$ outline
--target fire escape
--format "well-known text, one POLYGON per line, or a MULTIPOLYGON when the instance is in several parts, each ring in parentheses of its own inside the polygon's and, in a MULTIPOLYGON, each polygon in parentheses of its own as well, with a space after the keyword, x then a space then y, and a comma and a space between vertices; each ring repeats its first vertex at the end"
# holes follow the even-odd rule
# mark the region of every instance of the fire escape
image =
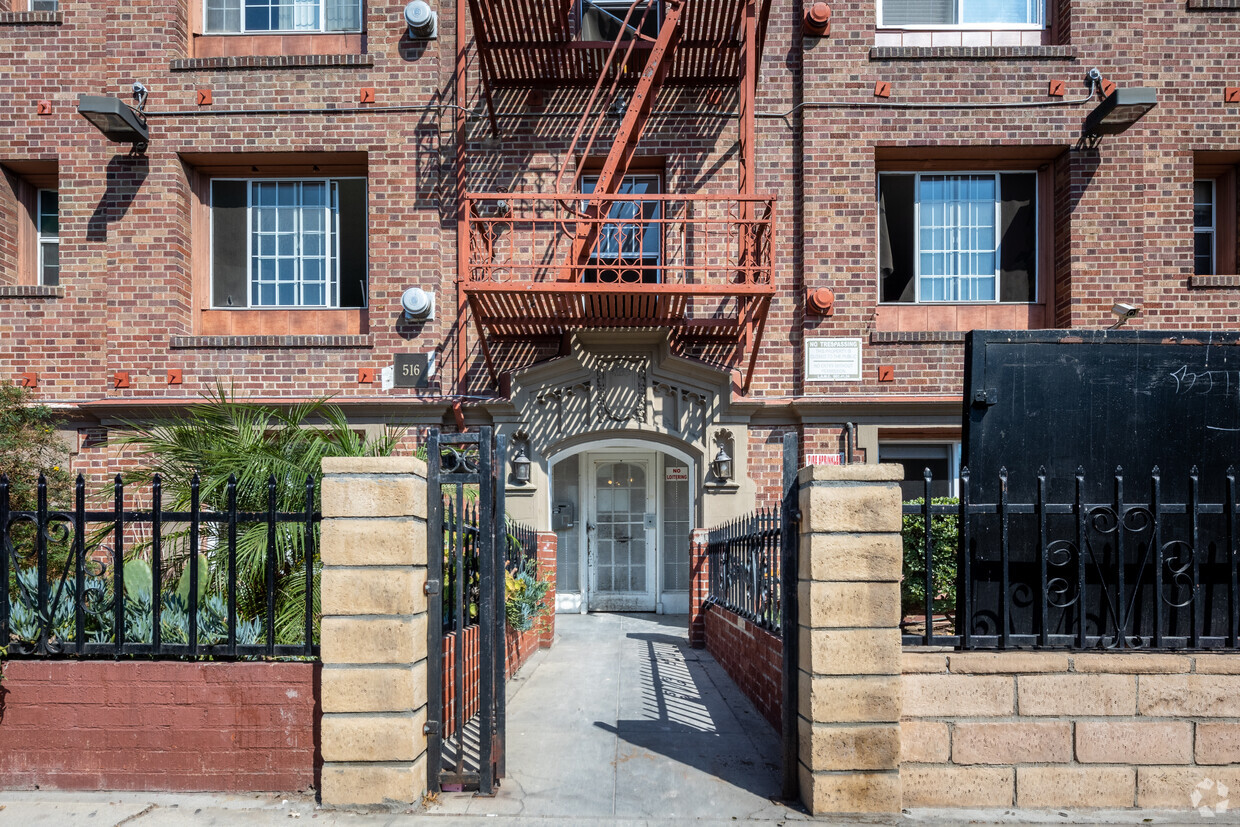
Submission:
MULTIPOLYGON (((495 353, 507 343, 560 338, 574 329, 667 329, 675 351, 730 368, 736 393, 748 393, 773 293, 772 260, 775 199, 755 193, 754 100, 770 0, 459 0, 467 3, 490 125, 498 136, 494 97, 499 91, 577 87, 586 101, 551 192, 461 192, 461 245, 458 284, 458 386, 464 389, 469 366, 467 344, 471 323, 493 383, 500 385, 495 353), (662 90, 677 86, 696 88, 695 99, 710 99, 705 90, 736 87, 739 106, 732 124, 739 124, 739 178, 735 192, 674 194, 635 190, 627 177, 662 90), (608 147, 601 165, 587 170, 582 160, 600 156, 608 147), (600 39, 600 30, 613 30, 614 40, 600 39)), ((458 41, 458 92, 464 91, 464 38, 458 41)), ((464 114, 458 117, 458 136, 464 136, 464 114)))

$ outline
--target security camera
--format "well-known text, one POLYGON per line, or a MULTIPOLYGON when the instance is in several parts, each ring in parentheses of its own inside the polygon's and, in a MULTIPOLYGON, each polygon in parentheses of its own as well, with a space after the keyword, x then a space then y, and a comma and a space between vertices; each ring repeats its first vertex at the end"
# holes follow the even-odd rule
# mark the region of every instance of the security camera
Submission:
POLYGON ((1112 308, 1112 313, 1118 317, 1117 321, 1107 329, 1117 329, 1123 326, 1128 320, 1137 316, 1139 312, 1139 308, 1130 304, 1122 303, 1115 303, 1112 308))

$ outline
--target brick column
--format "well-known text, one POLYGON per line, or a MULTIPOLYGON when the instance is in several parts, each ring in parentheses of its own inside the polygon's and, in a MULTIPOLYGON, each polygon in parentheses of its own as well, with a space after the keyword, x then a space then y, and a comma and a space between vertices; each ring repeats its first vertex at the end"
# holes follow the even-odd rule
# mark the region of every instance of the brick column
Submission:
POLYGON ((540 648, 550 648, 554 639, 555 629, 555 616, 558 538, 554 532, 537 532, 537 555, 540 577, 552 585, 545 599, 550 609, 549 614, 538 621, 540 648))
POLYGON ((839 467, 817 466, 800 471, 802 521, 799 569, 799 768, 802 799, 812 813, 899 812, 901 808, 899 720, 901 709, 900 577, 902 569, 900 467, 893 465, 855 465, 839 467))
POLYGON ((419 801, 427 789, 426 738, 423 729, 427 716, 427 600, 424 590, 427 575, 426 464, 414 458, 331 458, 323 460, 321 555, 322 660, 321 799, 328 806, 413 804, 419 801))
POLYGON ((690 543, 690 602, 689 643, 692 648, 703 648, 706 644, 705 617, 705 604, 709 594, 709 566, 707 554, 708 529, 694 529, 691 534, 690 543))

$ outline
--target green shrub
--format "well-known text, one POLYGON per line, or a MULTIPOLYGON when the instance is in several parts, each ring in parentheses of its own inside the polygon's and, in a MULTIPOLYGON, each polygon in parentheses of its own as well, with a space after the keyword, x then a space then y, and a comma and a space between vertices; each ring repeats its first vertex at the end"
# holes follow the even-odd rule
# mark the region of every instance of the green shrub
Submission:
MULTIPOLYGON (((956 606, 957 567, 959 536, 959 518, 955 515, 932 515, 933 570, 932 574, 935 591, 933 598, 933 608, 936 613, 955 611, 956 606)), ((904 614, 923 614, 925 604, 925 531, 923 515, 917 514, 903 516, 903 577, 901 591, 904 614)), ((959 505, 959 499, 951 497, 932 498, 931 505, 959 505)), ((925 499, 919 498, 905 502, 922 507, 925 499)))
POLYGON ((537 619, 550 613, 550 607, 546 605, 545 598, 551 586, 550 582, 538 579, 538 564, 536 560, 530 559, 523 570, 514 573, 507 573, 505 586, 506 600, 506 617, 509 625, 518 633, 530 630, 537 619))

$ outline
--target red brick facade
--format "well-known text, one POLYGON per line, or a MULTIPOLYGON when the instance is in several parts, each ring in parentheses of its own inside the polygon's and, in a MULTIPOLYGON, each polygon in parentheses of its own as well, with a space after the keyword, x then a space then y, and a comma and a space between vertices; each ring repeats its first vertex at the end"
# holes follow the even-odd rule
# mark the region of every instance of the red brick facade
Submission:
POLYGON ((706 607, 704 620, 706 648, 769 723, 778 730, 782 725, 782 639, 732 612, 713 604, 706 607))
POLYGON ((312 664, 131 662, 7 660, 0 689, 0 788, 26 788, 203 791, 294 791, 317 787, 319 699, 319 666, 312 664))
MULTIPOLYGON (((461 401, 466 422, 487 421, 484 399, 494 396, 472 337, 470 385, 455 385, 457 255, 454 104, 481 111, 477 66, 471 64, 469 100, 453 99, 455 3, 438 2, 439 39, 419 44, 404 37, 401 2, 368 2, 364 38, 299 42, 293 51, 344 50, 349 54, 211 56, 205 42, 195 51, 196 0, 133 9, 97 0, 63 0, 61 12, 0 14, 0 51, 7 69, 0 99, 0 161, 13 179, 53 172, 61 196, 60 288, 36 289, 20 263, 20 207, 8 186, 0 187, 0 379, 36 373, 38 398, 65 406, 67 431, 83 440, 74 466, 95 475, 117 471, 113 449, 85 439, 121 419, 192 401, 219 383, 260 399, 332 395, 362 422, 450 423, 452 403, 461 401), (364 171, 369 186, 368 310, 314 316, 222 310, 229 335, 204 335, 206 235, 194 199, 211 174, 277 174, 288 164, 364 171), (148 86, 152 143, 142 158, 106 141, 74 111, 78 94, 124 95, 134 79, 148 86), (388 390, 358 380, 360 368, 381 369, 403 352, 435 352, 441 368, 426 390, 388 390), (435 321, 415 325, 400 318, 399 296, 410 285, 436 291, 435 321), (129 373, 129 388, 116 388, 116 373, 129 373), (362 89, 374 89, 374 103, 359 103, 362 89)), ((1049 0, 1047 30, 1013 42, 993 32, 902 37, 876 30, 875 0, 833 1, 830 35, 820 39, 801 35, 806 2, 772 1, 757 95, 757 189, 779 199, 774 299, 749 401, 755 404, 749 466, 763 503, 776 499, 781 431, 799 429, 807 452, 838 452, 841 426, 957 428, 963 331, 973 327, 1104 327, 1117 300, 1141 307, 1133 327, 1228 329, 1240 324, 1240 288, 1235 278, 1193 281, 1192 185, 1195 164, 1234 165, 1240 157, 1237 104, 1225 101, 1225 88, 1240 84, 1240 12, 1231 4, 1166 0, 1049 0), (879 169, 1005 167, 1037 168, 1042 178, 1043 293, 1036 305, 893 306, 879 303, 876 180, 879 169), (1156 86, 1159 105, 1128 131, 1091 147, 1081 140, 1081 123, 1095 104, 1046 106, 1082 96, 1084 73, 1094 66, 1119 86, 1156 86), (863 370, 860 382, 808 383, 804 376, 803 341, 820 336, 863 339, 863 370), (806 289, 834 290, 834 316, 806 316, 806 289), (874 97, 879 80, 891 84, 890 98, 874 97), (1063 97, 1047 95, 1058 80, 1066 82, 1063 97)), ((467 190, 547 190, 573 129, 580 92, 554 88, 533 112, 523 90, 497 93, 502 138, 491 140, 483 117, 470 121, 467 190)), ((665 170, 667 192, 732 192, 738 183, 737 120, 710 115, 653 118, 638 153, 665 170)), ((667 89, 655 109, 735 112, 735 91, 667 89)), ((502 370, 556 355, 543 345, 503 349, 502 370)))

